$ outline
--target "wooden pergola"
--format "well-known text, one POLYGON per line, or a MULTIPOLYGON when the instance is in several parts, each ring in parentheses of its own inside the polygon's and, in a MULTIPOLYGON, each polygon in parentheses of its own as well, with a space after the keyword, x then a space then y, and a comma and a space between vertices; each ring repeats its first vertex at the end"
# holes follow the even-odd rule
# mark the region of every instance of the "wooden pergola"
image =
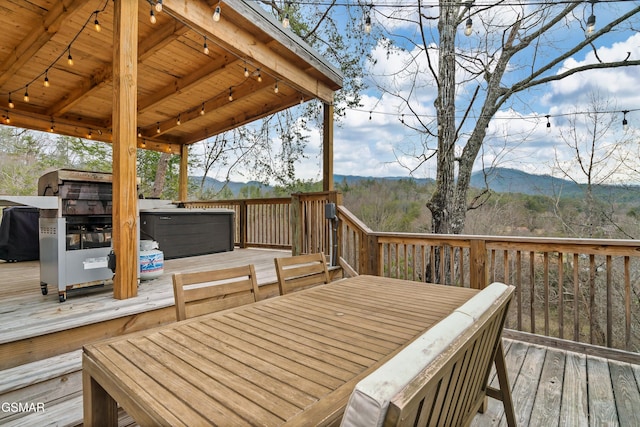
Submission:
POLYGON ((114 279, 114 297, 120 299, 137 296, 137 221, 136 150, 141 148, 181 155, 179 198, 187 198, 187 157, 189 145, 311 99, 318 99, 324 103, 323 179, 325 191, 333 188, 333 95, 342 85, 342 74, 252 0, 0 0, 0 22, 3 28, 3 41, 0 47, 0 108, 4 124, 113 143, 113 248, 117 258, 117 267, 114 279))

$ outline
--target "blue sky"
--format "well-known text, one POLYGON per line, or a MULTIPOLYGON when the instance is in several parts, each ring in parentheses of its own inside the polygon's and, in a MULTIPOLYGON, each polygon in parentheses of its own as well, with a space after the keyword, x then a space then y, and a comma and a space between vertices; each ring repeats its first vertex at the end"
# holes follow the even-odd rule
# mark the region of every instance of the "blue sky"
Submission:
MULTIPOLYGON (((572 76, 559 82, 551 83, 519 94, 499 112, 489 126, 483 157, 476 164, 476 169, 491 165, 521 169, 533 173, 559 174, 557 166, 569 169, 575 161, 565 140, 571 140, 570 123, 573 112, 588 112, 594 110, 592 98, 596 97, 614 115, 605 119, 612 121, 609 131, 598 141, 604 145, 620 144, 637 158, 639 138, 636 129, 640 128, 640 111, 632 111, 640 108, 640 67, 627 67, 618 69, 593 71, 572 76), (633 110, 626 115, 631 128, 625 134, 622 129, 623 110, 633 110), (550 115, 551 129, 547 128, 545 115, 550 115)), ((402 124, 401 120, 410 121, 410 116, 395 98, 370 88, 362 99, 362 108, 347 110, 346 116, 335 129, 334 146, 334 170, 336 174, 372 176, 408 176, 410 168, 416 166, 416 158, 422 151, 423 138, 402 124)), ((613 33, 593 43, 599 57, 605 60, 623 60, 630 51, 631 58, 640 59, 640 34, 631 31, 613 33)), ((372 55, 379 61, 370 68, 372 78, 401 92, 408 89, 402 87, 411 73, 392 82, 389 76, 401 74, 405 58, 410 52, 401 52, 389 58, 381 47, 373 45, 372 55)), ((546 35, 545 47, 536 53, 539 62, 545 54, 554 55, 556 51, 561 51, 576 38, 585 38, 578 21, 568 20, 546 35)), ((321 179, 320 134, 312 132, 306 154, 308 158, 297 165, 296 172, 298 179, 321 179)), ((458 41, 462 50, 474 49, 475 44, 492 36, 483 32, 481 22, 490 19, 496 21, 512 19, 514 12, 505 8, 496 13, 474 16, 474 34, 467 38, 459 32, 458 41)), ((436 92, 425 73, 413 105, 427 121, 434 114, 433 103, 436 92)), ((604 25, 623 11, 637 6, 637 2, 620 3, 596 3, 594 12, 597 17, 597 25, 604 25)), ((586 48, 564 62, 565 67, 596 61, 596 55, 586 48)), ((525 72, 534 53, 529 52, 519 63, 513 63, 515 79, 525 72)), ((640 182, 640 175, 634 176, 628 170, 610 176, 610 181, 640 182)), ((416 177, 435 177, 436 169, 432 161, 413 172, 416 177)), ((417 34, 414 28, 395 25, 395 34, 412 37, 417 34)), ((577 8, 577 19, 584 21, 590 13, 590 4, 577 8)), ((374 25, 389 26, 382 13, 372 13, 374 25)), ((467 96, 473 85, 460 85, 458 91, 461 102, 467 96)), ((579 130, 590 123, 584 121, 585 115, 577 115, 574 128, 579 130)), ((410 8, 402 8, 403 13, 411 13, 410 8)), ((573 172, 579 180, 580 172, 573 172)), ((431 147, 434 141, 426 141, 431 147)), ((429 10, 434 15, 438 12, 429 10)))

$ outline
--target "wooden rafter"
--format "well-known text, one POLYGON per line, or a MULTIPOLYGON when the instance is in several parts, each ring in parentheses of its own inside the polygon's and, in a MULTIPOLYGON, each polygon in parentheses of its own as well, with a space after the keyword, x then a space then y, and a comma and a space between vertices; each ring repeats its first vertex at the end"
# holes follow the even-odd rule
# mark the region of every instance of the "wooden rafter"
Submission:
POLYGON ((322 82, 300 69, 299 64, 295 64, 280 56, 263 42, 254 37, 247 31, 222 18, 219 22, 213 22, 211 18, 211 9, 201 2, 189 2, 185 0, 166 0, 163 5, 181 14, 183 19, 202 31, 213 41, 219 44, 239 58, 244 58, 262 65, 263 72, 276 76, 281 80, 286 81, 298 90, 318 98, 325 102, 332 103, 334 90, 322 82))
POLYGON ((46 15, 42 21, 42 25, 36 28, 32 29, 19 45, 14 48, 11 53, 0 66, 0 87, 4 84, 34 56, 58 31, 63 23, 67 19, 79 8, 84 5, 84 0, 64 0, 66 1, 55 2, 53 7, 46 15))

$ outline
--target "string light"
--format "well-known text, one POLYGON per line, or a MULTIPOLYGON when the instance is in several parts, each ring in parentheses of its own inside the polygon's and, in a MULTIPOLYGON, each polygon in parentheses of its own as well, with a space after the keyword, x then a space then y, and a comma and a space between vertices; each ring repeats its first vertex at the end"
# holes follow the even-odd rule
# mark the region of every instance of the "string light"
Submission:
POLYGON ((181 124, 181 115, 179 114, 176 121, 176 123, 179 127, 181 124))
POLYGON ((551 129, 550 116, 551 115, 545 115, 545 116, 547 120, 546 127, 548 131, 551 129))
POLYGON ((628 122, 626 116, 628 112, 629 114, 629 110, 624 110, 622 111, 623 115, 622 126, 624 131, 627 131, 629 127, 628 124, 628 122))
POLYGON ((221 17, 221 8, 220 3, 218 3, 213 14, 212 18, 214 22, 219 22, 221 17))
POLYGON ((156 24, 157 20, 154 11, 153 7, 151 10, 150 8, 150 20, 151 24, 156 24))
POLYGON ((204 116, 205 114, 205 105, 203 101, 200 113, 201 116, 204 116))
POLYGON ((274 88, 274 93, 276 93, 276 95, 279 91, 278 82, 276 81, 274 88))
POLYGON ((9 92, 8 101, 8 105, 10 109, 11 107, 11 109, 15 108, 15 104, 12 101, 11 96, 11 92, 9 92))
POLYGON ((137 130, 137 135, 139 138, 142 137, 142 132, 140 127, 138 127, 137 130))
POLYGON ((67 62, 69 66, 73 66, 74 64, 70 49, 70 45, 68 48, 68 51, 67 62))
POLYGON ((51 122, 49 132, 53 132, 54 130, 54 122, 52 119, 51 122))
POLYGON ((258 82, 262 82, 262 78, 261 73, 258 69, 257 72, 257 80, 258 82))
POLYGON ((244 71, 244 77, 247 78, 251 75, 250 74, 245 64, 244 71))
POLYGON ((159 134, 161 133, 160 125, 158 121, 157 124, 156 133, 159 134))
POLYGON ((372 26, 371 22, 371 18, 369 13, 366 14, 364 28, 365 33, 369 34, 371 31, 372 26))
POLYGON ((10 124, 11 122, 11 120, 9 116, 9 112, 7 111, 6 110, 5 122, 6 124, 10 124))
POLYGON ((155 11, 160 12, 162 12, 163 8, 163 1, 161 0, 157 0, 155 6, 155 11))
POLYGON ((205 55, 209 55, 210 51, 207 44, 207 39, 205 35, 204 40, 203 51, 205 55))
POLYGON ((229 94, 228 99, 230 102, 234 100, 233 99, 232 87, 230 87, 229 90, 229 94))
POLYGON ((45 72, 44 82, 43 83, 44 87, 50 87, 50 83, 48 77, 48 68, 45 72))
POLYGON ((26 85, 25 89, 24 98, 23 96, 24 102, 28 103, 30 99, 29 97, 28 90, 28 85, 26 85))
POLYGON ((98 15, 99 11, 96 11, 95 14, 94 27, 96 32, 101 32, 101 26, 98 20, 98 15))
POLYGON ((92 139, 92 131, 93 130, 89 129, 88 128, 87 139, 92 139))
POLYGON ((285 13, 285 15, 282 21, 282 24, 284 28, 289 28, 290 24, 289 14, 287 13, 285 13))
POLYGON ((594 14, 594 5, 597 0, 590 0, 591 6, 591 14, 588 18, 587 21, 586 36, 590 36, 593 32, 595 28, 596 18, 594 14))

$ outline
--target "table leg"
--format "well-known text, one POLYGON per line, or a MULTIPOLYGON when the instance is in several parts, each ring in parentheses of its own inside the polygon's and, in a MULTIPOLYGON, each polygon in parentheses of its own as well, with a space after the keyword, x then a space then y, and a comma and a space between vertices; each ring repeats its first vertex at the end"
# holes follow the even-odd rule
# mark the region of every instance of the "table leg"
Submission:
POLYGON ((83 399, 84 421, 84 426, 103 427, 117 427, 118 423, 118 410, 117 403, 91 375, 86 369, 83 369, 83 399))

